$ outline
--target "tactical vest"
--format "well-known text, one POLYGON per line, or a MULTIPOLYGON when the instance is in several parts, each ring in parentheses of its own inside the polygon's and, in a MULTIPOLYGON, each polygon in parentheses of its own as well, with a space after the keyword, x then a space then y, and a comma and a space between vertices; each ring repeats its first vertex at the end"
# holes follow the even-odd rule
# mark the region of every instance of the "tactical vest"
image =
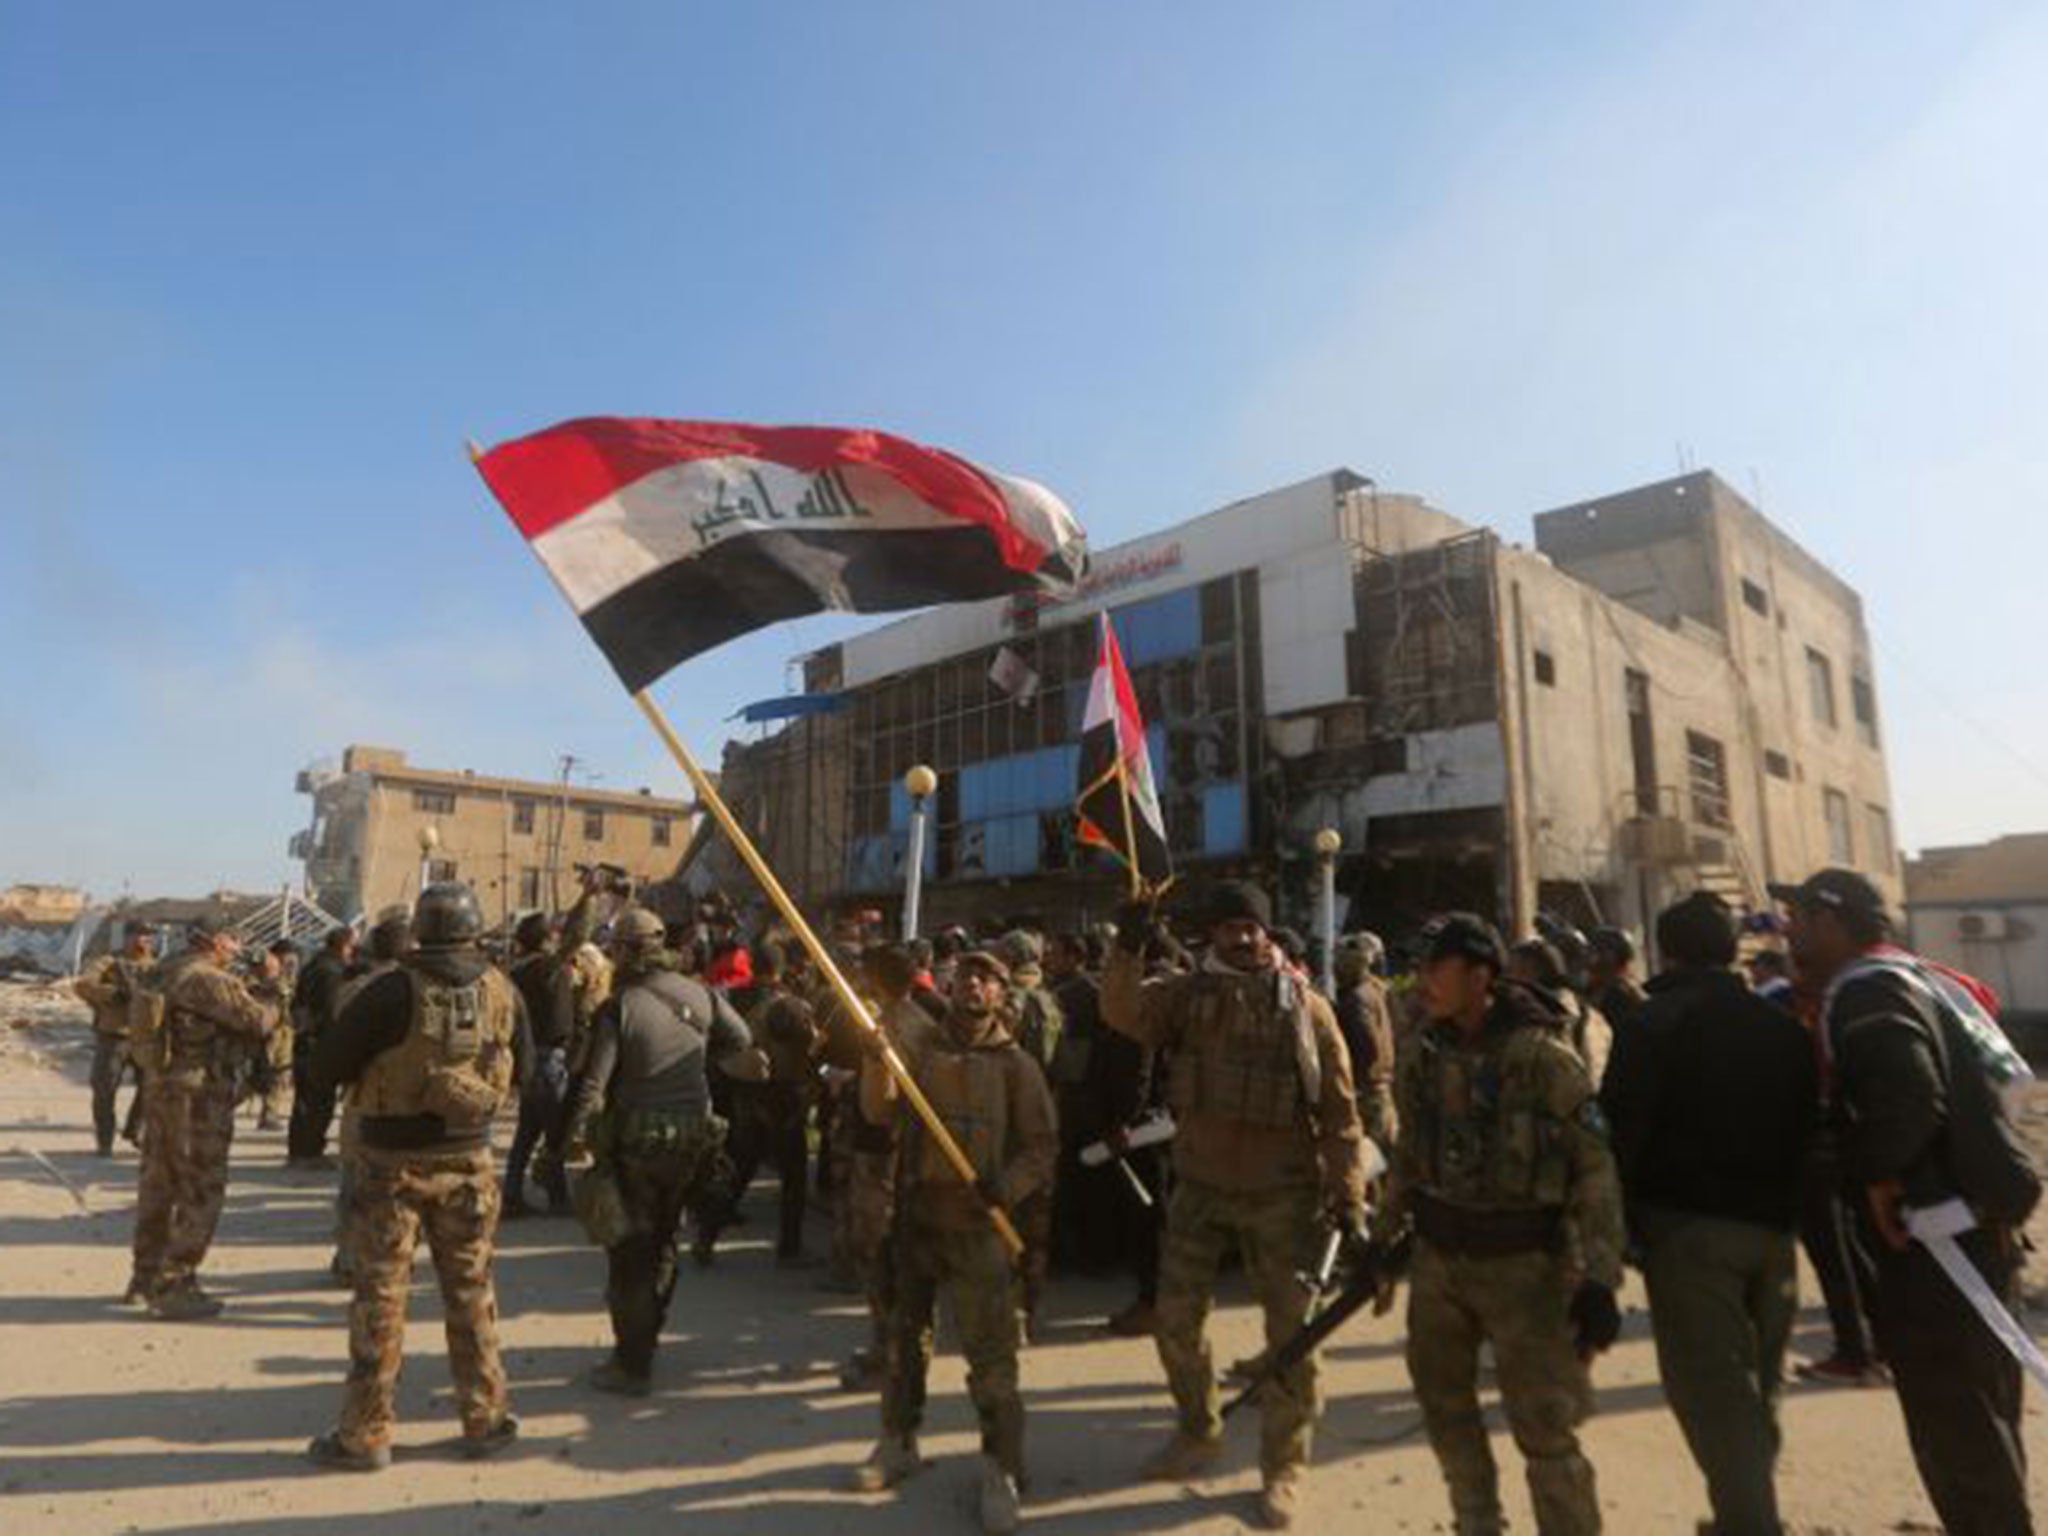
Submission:
MULTIPOLYGON (((1008 1140, 1009 1084, 1005 1053, 1018 1047, 959 1049, 946 1043, 933 1045, 916 1064, 918 1085, 981 1179, 996 1179, 1001 1173, 1008 1140)), ((957 1181, 957 1174, 918 1121, 912 1121, 913 1182, 957 1181)))
POLYGON ((124 1032, 130 1056, 144 1072, 158 1069, 166 1063, 165 1004, 164 979, 160 971, 138 970, 133 977, 125 1009, 124 1032))
POLYGON ((152 1059, 173 1074, 222 1073, 234 1068, 234 1054, 242 1043, 212 1018, 180 1004, 181 987, 189 985, 185 978, 209 970, 227 974, 210 960, 193 958, 175 964, 159 990, 146 988, 136 1016, 131 1018, 131 1029, 142 1038, 153 1028, 158 1042, 152 1059))
POLYGON ((1568 1128, 1550 1112, 1550 1089, 1558 1064, 1545 1058, 1548 1051, 1570 1050, 1565 1041, 1530 1024, 1469 1050, 1456 1047, 1441 1026, 1429 1027, 1417 1045, 1420 1080, 1414 1134, 1423 1159, 1422 1186, 1448 1201, 1483 1207, 1561 1207, 1572 1184, 1568 1128))
POLYGON ((1201 970, 1181 983, 1185 1023, 1170 1057, 1168 1100, 1178 1117, 1207 1116, 1262 1129, 1284 1129, 1313 1122, 1321 1099, 1321 1067, 1305 988, 1288 972, 1236 976, 1201 970))
POLYGON ((487 1124, 507 1098, 514 1073, 513 1038, 516 1015, 511 984, 499 973, 488 969, 468 984, 454 984, 407 969, 411 1003, 407 1032, 399 1043, 375 1056, 356 1083, 354 1101, 361 1114, 372 1118, 438 1115, 451 1130, 487 1124))

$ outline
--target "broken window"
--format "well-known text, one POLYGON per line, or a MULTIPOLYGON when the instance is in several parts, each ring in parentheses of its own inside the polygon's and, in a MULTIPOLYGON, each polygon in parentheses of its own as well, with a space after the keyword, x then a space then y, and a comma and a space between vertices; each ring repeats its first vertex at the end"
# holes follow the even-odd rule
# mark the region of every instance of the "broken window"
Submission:
POLYGON ((1696 731, 1687 731, 1688 786, 1693 820, 1705 826, 1721 829, 1730 827, 1728 785, 1725 752, 1722 742, 1696 731))

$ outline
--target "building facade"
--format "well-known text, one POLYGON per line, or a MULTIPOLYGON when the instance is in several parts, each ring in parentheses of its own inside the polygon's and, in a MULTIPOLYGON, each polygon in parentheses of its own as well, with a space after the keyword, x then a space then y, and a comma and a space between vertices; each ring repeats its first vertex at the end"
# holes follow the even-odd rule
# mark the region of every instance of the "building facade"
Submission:
POLYGON ((2037 1050, 2048 1043, 2048 833, 2010 835, 1979 845, 1927 849, 1905 868, 1905 898, 1912 947, 1929 957, 1979 977, 1998 990, 2005 1004, 2004 1018, 2037 1050))
POLYGON ((557 911, 575 899, 577 866, 616 863, 645 884, 671 875, 695 828, 695 805, 639 792, 602 791, 587 786, 436 770, 411 765, 402 751, 354 744, 344 750, 339 771, 306 770, 297 787, 313 798, 312 824, 292 839, 290 855, 304 861, 307 895, 328 913, 345 921, 416 899, 423 881, 463 879, 475 889, 490 921, 503 923, 529 910, 557 911))
POLYGON ((922 762, 940 774, 925 870, 930 921, 1035 912, 1054 922, 1101 913, 1118 898, 1116 872, 1073 840, 1074 763, 1099 610, 1109 610, 1133 674, 1178 867, 1190 877, 1245 872, 1276 885, 1290 920, 1306 923, 1316 830, 1339 831, 1338 887, 1352 924, 1400 934, 1435 911, 1470 906, 1524 931, 1537 911, 1638 927, 1665 902, 1699 885, 1761 903, 1764 883, 1842 862, 1898 888, 1869 642, 1857 596, 1708 472, 1540 515, 1534 551, 1340 469, 1097 554, 1088 582, 1067 602, 963 604, 891 624, 805 659, 806 687, 837 707, 726 755, 726 777, 781 868, 797 868, 812 900, 885 897, 900 885, 910 809, 902 774, 922 762))

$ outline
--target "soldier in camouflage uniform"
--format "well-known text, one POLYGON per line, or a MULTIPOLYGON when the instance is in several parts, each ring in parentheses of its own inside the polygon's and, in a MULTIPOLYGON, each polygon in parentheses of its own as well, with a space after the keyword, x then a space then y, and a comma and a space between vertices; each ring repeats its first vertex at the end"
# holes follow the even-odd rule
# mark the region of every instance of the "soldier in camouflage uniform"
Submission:
POLYGON ((508 1410, 506 1378, 499 1359, 492 1261, 501 1197, 489 1145, 493 1119, 530 1069, 532 1050, 519 994, 479 951, 483 914, 469 886, 445 881, 423 891, 413 920, 417 948, 398 965, 362 985, 318 1043, 310 1074, 322 1086, 350 1084, 358 1137, 346 1234, 355 1291, 349 1314, 350 1367, 337 1427, 311 1441, 307 1455, 322 1467, 363 1471, 388 1467, 407 1301, 416 1244, 425 1236, 440 1284, 450 1367, 468 1457, 489 1456, 514 1442, 519 1426, 508 1410))
POLYGON ((102 957, 72 985, 75 994, 92 1007, 95 1047, 91 1072, 92 1110, 97 1151, 103 1157, 112 1155, 116 1123, 116 1096, 123 1075, 134 1074, 138 1086, 122 1133, 130 1143, 137 1141, 143 1106, 141 1066, 131 1058, 127 1040, 131 1007, 138 988, 148 985, 154 954, 154 937, 146 928, 130 930, 121 954, 102 957))
POLYGON ((1375 935, 1362 931, 1345 935, 1334 947, 1333 976, 1336 986, 1333 1007, 1350 1056, 1362 1130, 1386 1154, 1390 1153, 1396 1134, 1397 1118, 1394 1111, 1392 1087, 1395 1054, 1393 1021, 1387 986, 1374 971, 1385 951, 1375 935))
POLYGON ((292 1066, 295 1047, 295 1028, 290 1006, 299 968, 298 952, 289 939, 280 938, 267 947, 251 986, 268 1001, 277 1003, 279 1023, 265 1038, 264 1049, 255 1062, 253 1085, 259 1101, 258 1130, 275 1129, 288 1121, 291 1106, 292 1066))
POLYGON ((133 1245, 133 1272, 127 1296, 146 1301, 155 1317, 183 1321, 217 1315, 222 1303, 200 1290, 195 1275, 212 1241, 224 1200, 235 1111, 235 1070, 250 1044, 259 1044, 276 1023, 276 1013, 227 968, 239 942, 232 932, 204 921, 193 928, 192 948, 159 973, 163 1012, 154 1061, 147 1064, 146 1128, 133 1245))
MULTIPOLYGON (((1213 1467, 1221 1451, 1219 1397, 1205 1325, 1224 1253, 1235 1246, 1262 1305, 1269 1349, 1290 1337, 1304 1320, 1311 1299, 1295 1275, 1311 1258, 1320 1224, 1356 1230, 1365 1199, 1363 1141, 1348 1055, 1330 1006, 1287 969, 1269 935, 1270 911, 1264 892, 1246 883, 1219 886, 1210 903, 1210 949, 1198 971, 1145 982, 1142 953, 1156 926, 1148 910, 1135 904, 1119 914, 1117 947, 1101 984, 1103 1020, 1113 1030, 1169 1057, 1169 1101, 1179 1127, 1174 1153, 1177 1182, 1168 1209, 1157 1309, 1157 1344, 1178 1412, 1178 1431, 1146 1467, 1153 1478, 1180 1482, 1213 1467)), ((1260 1518, 1271 1528, 1291 1524, 1319 1406, 1312 1357, 1272 1384, 1262 1402, 1260 1518)))
POLYGON ((737 1081, 764 1081, 769 1059, 751 1046, 748 1029, 721 993, 680 972, 660 918, 636 907, 615 924, 615 992, 595 1018, 586 1071, 570 1110, 568 1144, 588 1143, 596 1160, 576 1203, 591 1237, 607 1249, 607 1296, 616 1340, 612 1354, 589 1378, 598 1389, 637 1397, 650 1391, 652 1363, 676 1280, 676 1234, 684 1212, 714 1173, 727 1126, 711 1109, 709 1072, 715 1067, 737 1081))
POLYGON ((1525 1464, 1539 1531, 1546 1536, 1583 1536, 1601 1529, 1593 1469, 1579 1449, 1576 1428, 1591 1406, 1586 1362, 1618 1336, 1623 1227, 1619 1178, 1589 1077, 1542 993, 1501 978, 1506 958, 1495 930, 1471 914, 1452 914, 1429 930, 1421 982, 1431 1019, 1400 1061, 1397 1096, 1402 1132, 1395 1154, 1383 1230, 1391 1236, 1412 1225, 1414 1241, 1408 1316, 1408 1363, 1430 1439, 1447 1482, 1458 1536, 1495 1536, 1504 1529, 1497 1475, 1478 1396, 1479 1353, 1490 1344, 1503 1406, 1525 1464))
MULTIPOLYGON (((365 958, 350 962, 322 1004, 321 1024, 313 1033, 313 1046, 324 1031, 332 1028, 344 1009, 367 984, 395 968, 413 948, 411 907, 400 904, 383 909, 365 937, 365 958)), ((354 1282, 349 1227, 360 1146, 359 1115, 352 1099, 342 1100, 337 1134, 339 1175, 335 1195, 335 1252, 330 1261, 330 1274, 337 1284, 352 1288, 354 1282)), ((301 1064, 295 1089, 311 1100, 316 1092, 310 1069, 315 1052, 309 1048, 301 1064)), ((330 1111, 336 1105, 336 1091, 332 1084, 319 1084, 317 1097, 330 1111)), ((300 1099, 295 1097, 295 1115, 300 1099)))
MULTIPOLYGON (((857 1115, 853 1157, 841 1199, 845 1207, 853 1253, 866 1296, 870 1322, 870 1341, 841 1368, 841 1385, 850 1390, 878 1389, 883 1383, 888 1315, 891 1293, 889 1238, 895 1213, 897 1136, 895 1120, 876 1123, 857 1115)), ((891 1043, 905 1056, 925 1050, 936 1021, 914 997, 916 977, 910 956, 902 945, 883 945, 870 951, 865 964, 869 988, 876 1001, 874 1018, 891 1043)))
MULTIPOLYGON (((1004 936, 998 951, 1011 970, 1008 1004, 1013 1035, 1022 1051, 1038 1065, 1049 1087, 1055 1080, 1053 1068, 1064 1047, 1065 1021, 1063 1007, 1044 982, 1042 940, 1037 933, 1019 929, 1004 936)), ((1040 1307, 1051 1264, 1055 1191, 1050 1183, 1015 1212, 1017 1226, 1026 1246, 1021 1268, 1021 1297, 1027 1337, 1036 1343, 1040 1307)))
POLYGON ((861 1077, 860 1112, 873 1124, 894 1124, 902 1148, 891 1260, 892 1289, 882 1402, 882 1439, 852 1479, 856 1490, 873 1491, 895 1485, 921 1468, 915 1435, 922 1420, 938 1291, 948 1292, 982 1432, 980 1515, 985 1532, 1011 1532, 1018 1524, 1018 1486, 1023 1476, 1024 1411, 1018 1386, 1019 1327, 1015 1270, 988 1214, 992 1206, 1011 1210, 1048 1188, 1059 1150, 1053 1106, 1043 1074, 1010 1037, 1003 1001, 1010 979, 1005 961, 990 951, 974 951, 958 960, 945 1021, 912 1045, 903 1062, 978 1174, 968 1186, 899 1097, 899 1088, 872 1050, 861 1077))

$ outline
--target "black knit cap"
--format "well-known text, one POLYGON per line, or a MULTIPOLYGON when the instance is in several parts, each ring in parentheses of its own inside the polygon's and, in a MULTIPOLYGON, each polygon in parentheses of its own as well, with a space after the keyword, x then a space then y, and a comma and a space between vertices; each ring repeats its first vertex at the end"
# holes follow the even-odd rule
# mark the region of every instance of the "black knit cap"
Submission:
POLYGON ((1501 938, 1492 925, 1471 912, 1453 912, 1433 920, 1423 931, 1423 958, 1425 962, 1454 957, 1489 965, 1497 971, 1505 971, 1505 952, 1501 938))
POLYGON ((1269 930, 1272 926, 1271 905, 1266 893, 1257 885, 1248 881, 1224 881, 1211 888, 1205 908, 1208 924, 1212 927, 1233 921, 1250 920, 1269 930))

